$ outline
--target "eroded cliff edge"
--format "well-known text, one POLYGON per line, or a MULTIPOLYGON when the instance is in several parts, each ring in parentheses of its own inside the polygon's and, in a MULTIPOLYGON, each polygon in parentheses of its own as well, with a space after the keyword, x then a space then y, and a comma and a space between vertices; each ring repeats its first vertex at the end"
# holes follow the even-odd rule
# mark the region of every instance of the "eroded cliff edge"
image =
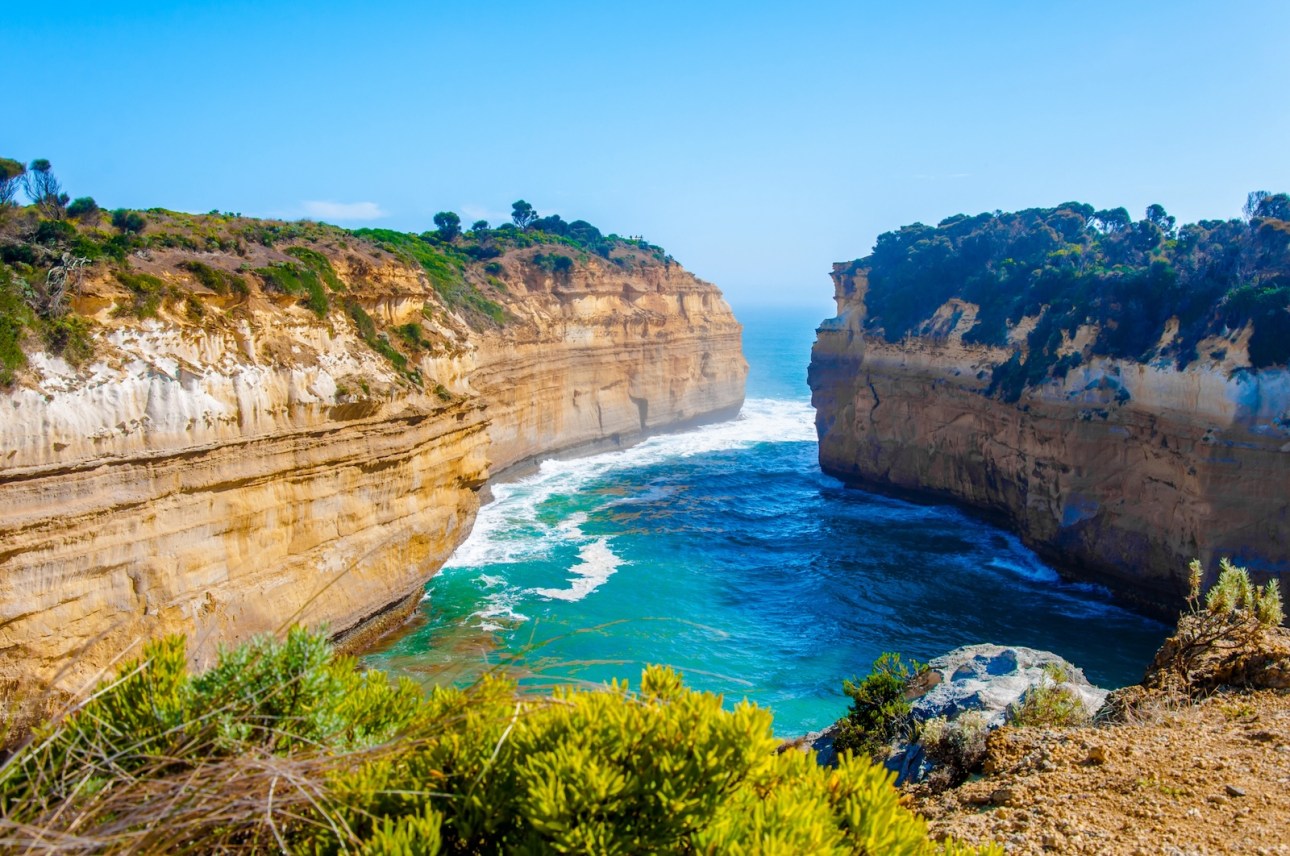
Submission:
MULTIPOLYGON (((824 470, 849 481, 958 502, 993 515, 1020 533, 1025 542, 1068 574, 1107 584, 1147 607, 1175 609, 1186 592, 1186 564, 1196 556, 1212 569, 1222 555, 1269 575, 1290 573, 1290 376, 1283 365, 1251 366, 1250 344, 1257 327, 1223 318, 1223 307, 1188 321, 1157 307, 1158 328, 1143 307, 1120 295, 1052 324, 1058 301, 1019 298, 1007 323, 994 307, 997 336, 977 325, 983 308, 961 281, 903 298, 894 290, 883 296, 883 317, 875 317, 869 299, 872 258, 834 266, 837 315, 820 326, 809 371, 824 470), (1118 356, 1099 334, 1138 323, 1150 340, 1140 357, 1118 356), (1191 335, 1190 360, 1170 345, 1191 335), (1010 379, 1023 375, 1028 365, 1040 366, 1025 379, 1006 391, 1010 379)), ((1068 215, 1076 225, 1066 237, 1054 231, 1050 255, 1083 241, 1086 253, 1106 236, 1081 237, 1092 211, 1040 210, 1050 221, 1068 215)), ((1003 222, 1014 240, 1033 238, 1015 223, 1003 222)), ((1285 264, 1283 243, 1266 268, 1285 264)), ((1260 222, 1230 226, 1253 232, 1260 222)), ((1009 257, 1006 237, 995 252, 1009 257)))
POLYGON ((304 239, 237 244, 236 251, 200 253, 156 243, 130 257, 125 279, 106 264, 92 265, 71 298, 75 316, 88 320, 93 355, 77 365, 36 349, 15 383, 0 395, 0 664, 6 675, 57 675, 67 683, 91 675, 141 639, 170 631, 187 633, 198 660, 222 644, 298 622, 327 626, 342 638, 370 626, 390 609, 416 602, 424 583, 469 531, 489 474, 529 458, 593 444, 622 444, 651 431, 738 413, 746 374, 738 324, 720 293, 645 243, 617 240, 597 254, 521 236, 489 244, 488 264, 466 264, 444 276, 435 256, 419 266, 401 246, 321 228, 304 239), (327 284, 321 305, 274 288, 276 266, 327 284))

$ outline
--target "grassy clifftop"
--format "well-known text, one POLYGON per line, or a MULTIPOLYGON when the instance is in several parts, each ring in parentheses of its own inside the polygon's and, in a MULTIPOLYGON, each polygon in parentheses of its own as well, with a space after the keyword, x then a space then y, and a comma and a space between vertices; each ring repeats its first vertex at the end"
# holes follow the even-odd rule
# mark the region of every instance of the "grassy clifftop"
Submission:
POLYGON ((977 306, 976 322, 962 335, 965 344, 1008 345, 1012 328, 1025 317, 1039 319, 1009 362, 996 368, 992 392, 1014 401, 1024 387, 1060 376, 1092 355, 1145 361, 1166 360, 1183 367, 1199 358, 1198 347, 1208 341, 1207 350, 1222 349, 1249 328, 1248 357, 1253 370, 1290 363, 1290 196, 1257 192, 1249 197, 1247 218, 1180 225, 1156 204, 1136 223, 1124 209, 1100 210, 1075 201, 1054 207, 950 217, 933 226, 916 223, 880 236, 871 255, 838 267, 839 280, 854 286, 859 276, 867 280, 866 329, 895 343, 907 335, 932 334, 931 315, 953 298, 977 306), (1070 346, 1081 326, 1094 332, 1090 342, 1078 349, 1070 346))
POLYGON ((106 212, 72 206, 0 206, 0 387, 18 382, 32 352, 42 350, 77 366, 94 356, 94 318, 164 318, 187 325, 232 325, 266 301, 283 307, 300 306, 323 320, 348 315, 365 341, 413 383, 422 382, 413 367, 419 355, 440 345, 431 326, 409 323, 387 328, 369 309, 397 284, 429 283, 426 318, 480 329, 503 326, 513 317, 508 308, 530 280, 547 278, 564 283, 594 259, 625 272, 672 266, 671 257, 647 241, 604 234, 585 221, 566 222, 556 215, 491 228, 481 222, 463 233, 452 218, 435 230, 415 234, 382 229, 348 230, 318 222, 266 220, 219 212, 191 214, 160 209, 106 212))

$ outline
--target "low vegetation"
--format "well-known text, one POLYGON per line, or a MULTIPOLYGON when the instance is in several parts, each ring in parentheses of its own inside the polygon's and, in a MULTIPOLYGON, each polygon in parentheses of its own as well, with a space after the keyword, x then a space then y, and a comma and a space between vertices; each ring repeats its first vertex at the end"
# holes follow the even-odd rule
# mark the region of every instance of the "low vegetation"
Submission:
POLYGON ((925 671, 925 666, 915 661, 904 662, 898 653, 886 652, 874 662, 870 673, 861 681, 846 680, 843 684, 844 693, 852 700, 846 716, 838 721, 834 745, 838 752, 848 752, 877 759, 885 757, 893 741, 909 737, 913 726, 910 716, 911 706, 906 697, 911 682, 925 671))
POLYGON ((923 747, 929 759, 937 765, 929 775, 929 784, 936 789, 956 786, 966 780, 974 772, 979 770, 987 755, 987 740, 990 730, 987 719, 981 712, 968 710, 951 719, 937 717, 924 722, 919 730, 918 741, 923 747))
POLYGON ((1065 685, 1072 677, 1061 664, 1048 664, 1043 668, 1044 678, 1043 682, 1032 687, 1024 694, 1019 703, 1008 711, 1008 724, 1020 727, 1074 727, 1084 725, 1090 721, 1090 717, 1080 696, 1065 685))
POLYGON ((336 657, 322 638, 296 629, 282 642, 263 639, 225 651, 207 673, 189 674, 182 638, 155 641, 77 707, 41 726, 0 767, 0 846, 74 852, 178 852, 549 853, 733 852, 903 854, 978 852, 929 841, 922 821, 903 807, 887 773, 863 759, 844 758, 836 769, 824 769, 802 753, 775 754, 769 714, 747 703, 723 710, 720 697, 688 690, 673 671, 647 668, 635 693, 624 682, 597 690, 559 690, 549 697, 523 696, 510 679, 492 676, 467 689, 436 689, 427 697, 411 682, 392 683, 380 672, 362 672, 351 659, 336 657))
POLYGON ((965 343, 1006 345, 1010 328, 1026 316, 1040 318, 1012 359, 996 369, 989 391, 1015 401, 1026 387, 1062 376, 1089 356, 1102 355, 1142 361, 1167 360, 1181 367, 1203 357, 1221 356, 1226 344, 1213 354, 1199 354, 1198 343, 1208 338, 1229 342, 1250 325, 1249 358, 1254 369, 1290 363, 1290 195, 1259 192, 1249 195, 1245 219, 1211 220, 1178 226, 1160 205, 1151 205, 1136 223, 1124 209, 1100 210, 1075 201, 1052 208, 952 216, 933 226, 916 223, 879 236, 872 254, 852 263, 845 272, 867 274, 867 328, 893 342, 922 329, 934 311, 954 297, 979 307, 975 324, 963 334, 965 343), (1069 342, 1082 325, 1095 325, 1097 335, 1084 350, 1071 350, 1069 342), (1167 338, 1165 329, 1176 319, 1176 333, 1167 338))
POLYGON ((1161 648, 1148 671, 1146 684, 1153 689, 1192 698, 1202 697, 1220 686, 1257 686, 1262 683, 1270 665, 1276 667, 1268 655, 1267 640, 1278 632, 1286 617, 1278 581, 1272 578, 1263 585, 1254 584, 1247 569, 1221 559, 1216 581, 1202 594, 1203 568, 1198 561, 1191 562, 1188 607, 1180 618, 1176 632, 1161 648))
POLYGON ((628 270, 650 263, 671 265, 671 257, 643 239, 606 235, 584 220, 566 222, 558 215, 541 216, 528 202, 515 202, 513 221, 494 228, 478 220, 466 231, 454 211, 435 214, 436 229, 418 234, 384 229, 349 230, 310 221, 288 222, 247 218, 231 212, 185 213, 158 208, 105 210, 90 196, 69 199, 48 160, 21 162, 0 157, 0 387, 13 385, 35 349, 43 349, 77 366, 94 355, 93 322, 76 314, 72 304, 84 282, 116 283, 124 296, 113 295, 116 316, 143 319, 179 317, 195 324, 215 324, 222 316, 248 311, 246 298, 263 293, 289 296, 324 321, 341 311, 358 325, 361 338, 412 382, 421 383, 413 362, 433 348, 423 329, 381 329, 364 308, 383 295, 372 294, 372 272, 393 259, 422 271, 439 298, 432 302, 478 330, 511 323, 505 278, 549 278, 567 284, 576 268, 597 257, 628 270), (19 194, 26 195, 29 205, 18 205, 19 194))

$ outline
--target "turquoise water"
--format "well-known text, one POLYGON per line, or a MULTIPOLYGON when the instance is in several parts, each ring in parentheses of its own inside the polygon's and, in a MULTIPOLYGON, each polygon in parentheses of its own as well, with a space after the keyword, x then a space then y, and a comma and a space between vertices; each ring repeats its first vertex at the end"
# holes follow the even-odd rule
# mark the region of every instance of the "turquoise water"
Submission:
POLYGON ((848 488, 819 471, 805 374, 818 311, 739 311, 750 368, 747 403, 737 420, 650 439, 626 451, 543 464, 535 475, 496 487, 469 538, 429 585, 419 624, 365 662, 428 683, 472 680, 487 668, 509 668, 535 683, 636 680, 644 663, 664 663, 679 668, 692 686, 725 694, 728 704, 746 697, 774 711, 776 733, 790 735, 825 726, 846 709, 840 680, 861 673, 886 649, 925 660, 963 644, 986 641, 1051 649, 1081 666, 1095 683, 1113 687, 1137 681, 1167 628, 1118 607, 1097 587, 1066 583, 1014 537, 949 506, 919 505, 848 488))

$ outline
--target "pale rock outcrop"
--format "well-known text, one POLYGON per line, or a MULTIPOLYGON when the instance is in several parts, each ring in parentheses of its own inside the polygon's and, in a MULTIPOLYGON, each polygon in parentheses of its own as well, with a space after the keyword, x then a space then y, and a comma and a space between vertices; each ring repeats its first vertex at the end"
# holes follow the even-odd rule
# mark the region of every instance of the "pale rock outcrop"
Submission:
MULTIPOLYGON (((1025 647, 984 643, 961 647, 928 662, 925 669, 912 682, 905 696, 910 704, 909 722, 911 733, 916 737, 920 726, 934 719, 953 721, 969 711, 981 717, 981 727, 990 731, 1004 726, 1012 713, 1025 703, 1026 696, 1037 688, 1057 688, 1078 699, 1090 719, 1103 706, 1109 691, 1092 685, 1080 669, 1054 653, 1025 647)), ((897 775, 898 782, 921 781, 934 766, 920 741, 905 739, 892 744, 884 764, 897 775)), ((801 739, 800 744, 809 745, 820 763, 831 766, 837 760, 833 745, 835 729, 831 727, 801 739)))

